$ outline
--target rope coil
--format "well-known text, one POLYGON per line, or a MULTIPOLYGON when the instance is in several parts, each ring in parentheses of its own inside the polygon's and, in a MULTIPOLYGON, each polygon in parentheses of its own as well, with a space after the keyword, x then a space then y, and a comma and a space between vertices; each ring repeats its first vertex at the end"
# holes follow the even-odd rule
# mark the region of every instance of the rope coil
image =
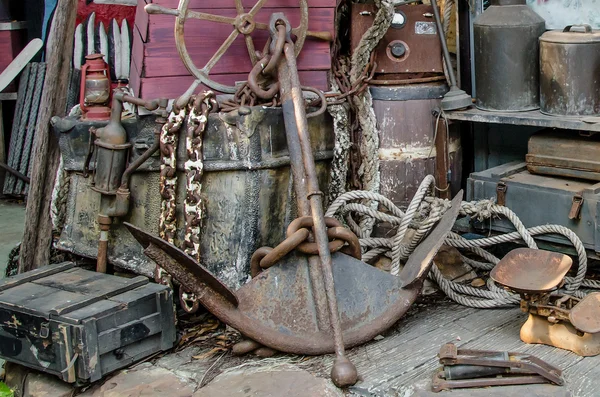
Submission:
MULTIPOLYGON (((422 240, 437 223, 450 206, 450 201, 433 197, 434 177, 429 174, 421 183, 405 212, 400 209, 387 198, 377 193, 366 191, 353 191, 341 194, 330 206, 324 216, 331 217, 337 216, 347 221, 348 226, 361 237, 359 241, 363 252, 362 261, 369 262, 382 255, 390 257, 392 262, 391 273, 397 276, 402 265, 422 240), (385 222, 396 231, 391 237, 372 237, 370 231, 356 229, 363 223, 385 222), (379 204, 378 209, 359 203, 352 202, 366 200, 379 204)), ((539 249, 533 237, 544 234, 554 234, 566 237, 573 244, 579 260, 575 277, 565 277, 564 293, 582 298, 586 293, 579 288, 600 289, 600 281, 585 279, 587 268, 587 258, 585 247, 575 233, 562 225, 545 225, 527 228, 513 211, 506 207, 498 205, 492 200, 482 200, 475 202, 465 202, 461 204, 460 214, 482 221, 496 217, 505 217, 515 226, 516 232, 484 238, 469 240, 455 233, 449 233, 444 244, 475 254, 485 261, 480 261, 461 255, 464 262, 474 268, 485 272, 490 271, 500 260, 483 248, 499 244, 523 240, 529 248, 539 249)), ((437 266, 433 266, 429 276, 449 298, 462 305, 478 308, 491 308, 519 304, 520 297, 499 287, 489 278, 486 283, 487 290, 474 287, 447 280, 437 266)))

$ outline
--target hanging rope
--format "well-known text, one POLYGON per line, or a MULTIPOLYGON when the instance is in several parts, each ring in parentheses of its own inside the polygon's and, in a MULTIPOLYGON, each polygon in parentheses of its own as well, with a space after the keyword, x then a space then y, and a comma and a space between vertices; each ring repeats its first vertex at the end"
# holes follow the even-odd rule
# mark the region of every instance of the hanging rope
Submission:
MULTIPOLYGON (((416 247, 436 224, 450 206, 450 201, 432 197, 431 193, 434 186, 434 178, 429 174, 422 182, 405 212, 401 210, 388 199, 377 193, 365 191, 353 191, 343 194, 332 203, 326 213, 326 217, 338 216, 346 221, 349 227, 360 236, 360 244, 363 251, 362 261, 369 262, 382 255, 390 257, 392 261, 391 273, 397 276, 401 267, 416 247), (371 237, 369 232, 361 230, 354 218, 368 218, 373 222, 385 222, 395 229, 395 234, 390 237, 371 237), (375 210, 370 206, 354 202, 366 200, 378 203, 379 209, 375 210)), ((600 289, 600 281, 585 279, 587 268, 587 259, 585 248, 578 237, 568 228, 558 225, 548 225, 526 228, 514 212, 506 207, 495 204, 492 200, 483 200, 476 202, 462 202, 460 212, 461 216, 468 216, 481 221, 501 216, 511 221, 515 227, 516 232, 480 239, 468 240, 458 234, 452 233, 445 239, 445 244, 481 257, 485 261, 479 261, 462 255, 463 261, 477 270, 489 272, 500 260, 483 248, 507 242, 524 241, 529 248, 538 249, 533 236, 545 234, 554 234, 564 236, 573 244, 578 256, 578 264, 576 276, 565 278, 564 292, 579 297, 586 295, 580 288, 600 289)), ((499 287, 489 278, 486 283, 487 289, 481 289, 451 281, 445 278, 437 266, 433 266, 429 276, 449 298, 462 305, 479 308, 490 308, 518 304, 520 297, 499 287)))
POLYGON ((64 166, 63 157, 60 155, 60 160, 51 197, 51 209, 50 213, 53 230, 60 235, 65 224, 68 194, 70 186, 70 175, 65 171, 64 166))
MULTIPOLYGON (((330 178, 328 197, 330 202, 334 201, 337 197, 346 191, 346 181, 348 172, 349 154, 351 146, 350 131, 350 119, 349 108, 347 104, 328 105, 327 109, 333 120, 333 127, 335 139, 333 157, 331 165, 330 178)), ((333 93, 339 93, 340 89, 332 73, 329 80, 333 93)))

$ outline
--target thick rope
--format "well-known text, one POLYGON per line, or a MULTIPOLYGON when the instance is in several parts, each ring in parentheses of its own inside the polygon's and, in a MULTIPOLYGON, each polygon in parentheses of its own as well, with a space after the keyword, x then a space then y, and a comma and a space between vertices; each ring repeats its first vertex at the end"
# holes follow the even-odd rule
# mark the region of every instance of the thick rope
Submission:
MULTIPOLYGON (((350 131, 350 118, 349 109, 347 104, 340 104, 338 105, 329 105, 327 109, 333 120, 333 127, 335 138, 333 158, 331 165, 329 189, 328 198, 329 196, 329 202, 333 202, 335 199, 346 191, 346 183, 348 170, 349 154, 351 146, 350 131)), ((341 92, 334 77, 330 74, 330 82, 333 92, 341 92)))
POLYGON ((58 233, 61 233, 65 223, 68 194, 70 185, 70 175, 65 170, 62 156, 60 156, 60 160, 56 175, 51 198, 51 209, 50 213, 53 230, 58 233))
MULTIPOLYGON (((372 97, 369 90, 365 90, 361 94, 351 97, 356 111, 356 116, 362 132, 362 138, 360 142, 360 152, 363 158, 357 174, 361 179, 364 190, 378 193, 380 188, 379 159, 378 155, 379 147, 379 132, 377 128, 377 122, 373 107, 372 97)), ((370 61, 371 54, 390 27, 394 13, 394 7, 392 1, 382 0, 374 0, 377 10, 372 26, 363 34, 359 43, 353 52, 351 60, 350 81, 353 85, 358 80, 370 61)), ((365 216, 359 223, 361 231, 361 237, 368 237, 373 227, 374 220, 365 216)), ((370 203, 373 209, 377 209, 377 203, 370 203)))
MULTIPOLYGON (((366 191, 352 191, 339 196, 330 206, 325 215, 331 217, 337 215, 342 217, 354 231, 360 228, 352 218, 358 217, 386 223, 396 228, 396 232, 392 237, 376 238, 368 236, 359 238, 363 251, 363 261, 369 262, 384 254, 392 259, 392 274, 398 274, 402 262, 406 260, 416 247, 435 225, 450 206, 450 201, 427 196, 433 186, 433 178, 429 176, 423 180, 405 213, 395 206, 390 200, 379 194, 366 191), (379 204, 378 210, 360 203, 350 202, 368 200, 379 204)), ((486 262, 477 261, 463 256, 464 262, 479 270, 490 271, 500 260, 482 248, 498 244, 523 240, 529 248, 538 249, 533 236, 544 234, 557 234, 568 238, 575 248, 578 256, 578 267, 575 277, 566 277, 564 292, 579 297, 586 295, 580 288, 591 288, 600 289, 600 281, 585 279, 587 268, 587 258, 585 248, 578 237, 568 228, 558 225, 548 225, 526 228, 517 216, 510 209, 496 204, 491 200, 483 200, 476 202, 462 202, 460 212, 462 216, 470 216, 481 221, 501 216, 510 220, 517 231, 502 235, 472 240, 468 240, 457 234, 451 232, 446 239, 445 243, 456 248, 466 250, 483 258, 486 262)), ((518 304, 520 297, 497 286, 491 279, 487 280, 487 290, 458 283, 445 279, 437 267, 433 266, 429 275, 449 298, 463 305, 479 308, 490 308, 518 304)))

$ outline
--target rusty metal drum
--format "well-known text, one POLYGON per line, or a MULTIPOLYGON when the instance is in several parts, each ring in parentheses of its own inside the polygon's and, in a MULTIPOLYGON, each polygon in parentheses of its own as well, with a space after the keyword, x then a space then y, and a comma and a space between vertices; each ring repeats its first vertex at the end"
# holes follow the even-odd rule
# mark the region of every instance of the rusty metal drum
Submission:
POLYGON ((526 5, 526 0, 492 0, 490 7, 473 22, 476 96, 476 106, 482 110, 495 111, 527 111, 539 108, 539 38, 545 31, 545 21, 526 5))
MULTIPOLYGON (((250 257, 260 246, 275 246, 284 239, 287 226, 297 215, 289 166, 290 162, 281 109, 275 108, 252 107, 241 116, 237 112, 211 114, 203 142, 204 172, 201 191, 206 205, 200 236, 201 263, 227 286, 236 289, 249 279, 250 257)), ((100 205, 100 195, 91 189, 92 178, 81 175, 88 145, 90 126, 102 126, 101 122, 77 122, 73 128, 56 132, 60 134, 59 142, 65 170, 70 178, 66 207, 66 222, 57 245, 59 249, 92 258, 96 257, 98 229, 95 219, 100 205)), ((108 261, 117 267, 152 277, 155 264, 143 254, 143 249, 121 223, 129 222, 158 237, 161 195, 159 191, 160 160, 157 154, 144 163, 131 177, 131 204, 129 213, 110 227, 108 261)), ((331 118, 326 114, 309 119, 309 129, 321 190, 326 193, 330 160, 333 156, 333 135, 331 118)), ((151 116, 122 120, 133 150, 129 161, 133 161, 153 143, 155 130, 160 127, 151 116)), ((186 193, 184 165, 186 155, 185 126, 181 129, 177 155, 178 182, 177 187, 177 237, 175 242, 178 246, 184 238, 184 217, 183 204, 186 193)))
POLYGON ((564 116, 591 116, 600 114, 600 31, 591 29, 590 25, 575 25, 565 27, 563 31, 550 31, 543 34, 540 39, 540 79, 541 111, 546 114, 564 116))
MULTIPOLYGON (((433 111, 439 109, 441 99, 448 89, 445 83, 429 83, 390 87, 369 87, 373 98, 373 106, 380 132, 380 146, 379 151, 381 188, 379 192, 401 207, 406 207, 416 192, 420 183, 426 175, 435 173, 436 151, 434 140, 436 121, 433 111)), ((450 128, 447 145, 449 162, 449 180, 452 192, 458 191, 460 187, 462 164, 462 153, 460 147, 460 136, 454 128, 450 128)), ((439 123, 439 131, 445 131, 443 118, 439 123)))

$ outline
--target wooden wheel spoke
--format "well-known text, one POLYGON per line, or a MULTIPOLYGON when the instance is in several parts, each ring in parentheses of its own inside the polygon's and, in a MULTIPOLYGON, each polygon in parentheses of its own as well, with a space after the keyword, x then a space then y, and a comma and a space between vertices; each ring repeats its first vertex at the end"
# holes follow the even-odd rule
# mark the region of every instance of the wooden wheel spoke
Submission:
MULTIPOLYGON (((256 29, 269 30, 269 24, 256 22, 255 16, 268 0, 257 0, 253 7, 246 14, 243 0, 234 0, 237 15, 233 17, 212 14, 196 11, 188 10, 190 0, 180 0, 178 8, 173 9, 154 4, 147 4, 144 8, 148 14, 163 14, 177 17, 175 28, 176 46, 182 60, 189 72, 197 78, 190 88, 182 97, 182 101, 194 91, 200 82, 211 88, 224 93, 235 93, 236 89, 234 86, 229 86, 216 82, 209 77, 209 73, 240 34, 244 34, 244 38, 252 64, 256 64, 258 58, 253 40, 251 36, 252 31, 256 29), (198 69, 193 62, 186 48, 184 37, 184 26, 187 19, 195 19, 232 25, 234 29, 202 69, 198 69)), ((304 44, 304 40, 307 35, 308 17, 308 9, 307 0, 299 0, 301 15, 300 25, 292 29, 292 33, 296 36, 295 50, 296 56, 304 44)), ((331 40, 331 34, 327 32, 308 32, 309 36, 331 40)))
POLYGON ((242 2, 242 0, 235 0, 236 12, 237 10, 238 15, 243 14, 244 12, 244 8, 242 2))
POLYGON ((208 21, 224 23, 235 25, 236 19, 235 17, 229 17, 218 15, 210 14, 194 11, 187 11, 186 15, 186 19, 190 18, 208 21))
POLYGON ((245 35, 245 38, 246 44, 251 61, 252 65, 257 64, 255 63, 259 60, 258 59, 255 52, 255 48, 252 37, 249 35, 245 35))
POLYGON ((266 0, 258 0, 257 2, 252 8, 249 12, 250 15, 253 16, 259 11, 266 2, 266 0))
POLYGON ((212 57, 206 64, 202 70, 203 72, 208 73, 214 66, 235 40, 239 34, 238 30, 233 30, 232 32, 215 53, 212 57))

